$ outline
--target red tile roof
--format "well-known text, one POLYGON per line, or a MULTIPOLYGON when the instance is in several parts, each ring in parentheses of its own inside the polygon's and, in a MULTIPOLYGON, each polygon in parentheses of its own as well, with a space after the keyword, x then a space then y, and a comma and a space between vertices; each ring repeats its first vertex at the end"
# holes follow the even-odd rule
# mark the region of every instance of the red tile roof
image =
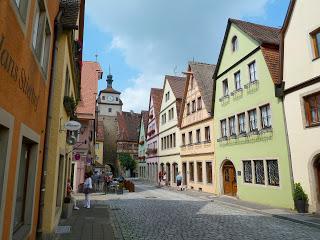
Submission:
POLYGON ((82 65, 81 84, 81 100, 78 104, 76 112, 78 118, 93 119, 95 119, 96 99, 98 88, 98 81, 100 78, 102 71, 100 66, 99 63, 95 62, 88 62, 84 61, 82 65))
POLYGON ((276 85, 281 83, 280 74, 280 53, 278 48, 273 48, 261 47, 262 52, 267 65, 271 76, 273 81, 276 85))
POLYGON ((185 77, 181 77, 173 76, 166 75, 165 77, 167 80, 170 86, 171 87, 176 99, 182 99, 184 94, 184 88, 186 83, 186 79, 185 77))
POLYGON ((142 111, 141 114, 142 119, 144 126, 144 131, 145 135, 146 135, 148 127, 149 116, 149 112, 147 111, 142 111))
POLYGON ((118 129, 118 141, 134 141, 138 142, 139 136, 139 129, 141 118, 141 114, 136 113, 132 112, 123 112, 119 113, 118 111, 117 115, 118 129))
POLYGON ((155 88, 151 88, 150 96, 151 97, 149 98, 153 100, 154 112, 155 115, 157 128, 157 129, 159 133, 159 120, 161 104, 163 95, 163 89, 155 88))

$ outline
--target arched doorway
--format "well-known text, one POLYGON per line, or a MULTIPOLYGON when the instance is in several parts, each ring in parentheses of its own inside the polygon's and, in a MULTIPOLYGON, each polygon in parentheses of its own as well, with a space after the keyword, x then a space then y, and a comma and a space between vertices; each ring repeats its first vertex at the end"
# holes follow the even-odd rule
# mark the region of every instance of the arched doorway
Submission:
POLYGON ((170 169, 171 171, 170 167, 170 163, 167 163, 166 166, 166 173, 167 177, 166 180, 169 185, 171 184, 171 173, 170 169))
POLYGON ((222 170, 223 186, 223 190, 225 195, 236 196, 237 192, 237 180, 235 167, 231 161, 226 161, 223 165, 222 170))

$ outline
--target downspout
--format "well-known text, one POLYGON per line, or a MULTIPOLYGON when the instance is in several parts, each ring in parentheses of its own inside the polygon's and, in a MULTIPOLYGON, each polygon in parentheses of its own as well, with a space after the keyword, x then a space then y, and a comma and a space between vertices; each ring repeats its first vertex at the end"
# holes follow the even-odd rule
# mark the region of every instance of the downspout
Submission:
POLYGON ((58 48, 58 41, 57 41, 59 34, 59 24, 62 13, 60 9, 54 21, 54 34, 53 38, 52 57, 52 65, 50 75, 49 89, 48 102, 47 113, 46 126, 45 135, 44 150, 43 163, 41 175, 40 195, 39 202, 39 212, 38 217, 37 234, 42 235, 42 229, 43 211, 45 195, 46 177, 48 157, 48 146, 50 135, 50 127, 52 117, 53 99, 54 88, 55 76, 55 70, 57 59, 56 55, 58 48))

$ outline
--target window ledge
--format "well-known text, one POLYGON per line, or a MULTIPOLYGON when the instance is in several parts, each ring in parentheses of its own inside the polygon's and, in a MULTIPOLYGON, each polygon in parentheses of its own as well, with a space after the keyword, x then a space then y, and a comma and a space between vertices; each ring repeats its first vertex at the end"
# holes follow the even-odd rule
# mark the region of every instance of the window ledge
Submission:
POLYGON ((227 99, 229 99, 229 95, 224 95, 226 96, 222 96, 219 100, 221 102, 227 99))
POLYGON ((260 82, 258 80, 254 80, 254 81, 248 83, 244 85, 245 90, 246 89, 250 89, 253 85, 256 85, 260 82))
POLYGON ((237 94, 237 93, 241 93, 244 91, 242 90, 244 89, 241 88, 237 89, 230 93, 232 94, 229 95, 233 96, 237 94))

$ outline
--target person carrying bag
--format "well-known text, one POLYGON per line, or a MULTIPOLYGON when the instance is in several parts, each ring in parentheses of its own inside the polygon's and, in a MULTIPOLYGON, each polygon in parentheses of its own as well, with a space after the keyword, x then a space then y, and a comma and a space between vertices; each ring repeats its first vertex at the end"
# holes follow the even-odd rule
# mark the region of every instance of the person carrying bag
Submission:
POLYGON ((86 173, 85 176, 84 189, 83 191, 85 195, 85 203, 84 208, 86 208, 90 209, 91 205, 90 207, 90 196, 89 196, 92 189, 92 180, 88 173, 86 173))

